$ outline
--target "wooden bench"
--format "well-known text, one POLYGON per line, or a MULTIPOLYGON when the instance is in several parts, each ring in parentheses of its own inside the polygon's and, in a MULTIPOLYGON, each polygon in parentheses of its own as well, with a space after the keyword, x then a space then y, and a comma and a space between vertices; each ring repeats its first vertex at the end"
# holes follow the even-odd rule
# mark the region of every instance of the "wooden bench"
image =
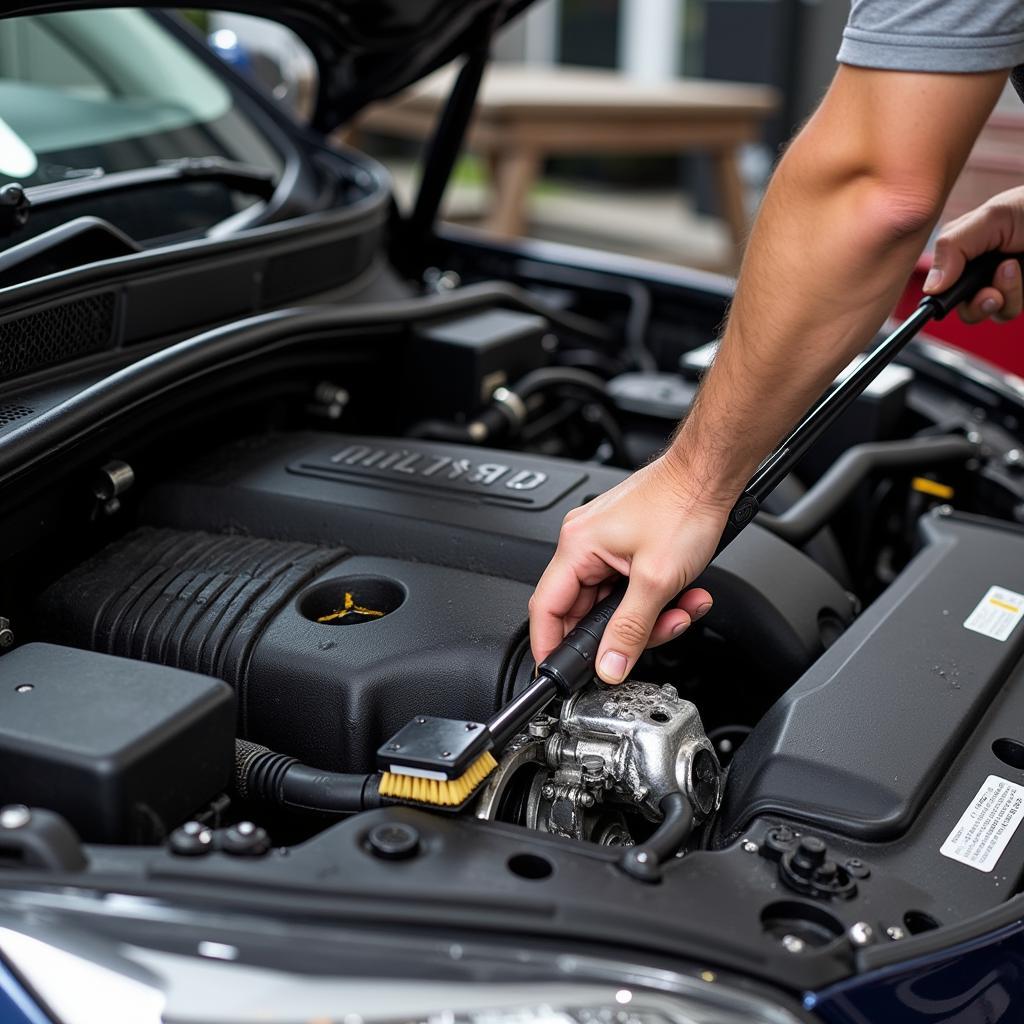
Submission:
MULTIPOLYGON (((744 191, 738 168, 738 147, 759 139, 762 122, 777 110, 777 93, 768 87, 701 80, 677 80, 660 85, 632 81, 615 72, 575 68, 497 64, 490 67, 483 82, 468 140, 468 147, 485 158, 495 191, 486 226, 500 235, 520 236, 526 228, 528 196, 548 156, 578 154, 668 154, 697 151, 711 155, 720 209, 738 253, 746 237, 748 222, 744 191)), ((392 100, 374 105, 361 115, 354 128, 392 136, 417 139, 428 138, 455 78, 451 66, 435 73, 392 100)))

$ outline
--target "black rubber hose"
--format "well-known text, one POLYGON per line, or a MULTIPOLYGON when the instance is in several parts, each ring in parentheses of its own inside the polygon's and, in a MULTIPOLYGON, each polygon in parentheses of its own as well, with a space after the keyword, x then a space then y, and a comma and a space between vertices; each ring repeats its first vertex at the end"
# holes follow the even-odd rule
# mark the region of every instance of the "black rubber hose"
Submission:
POLYGON ((777 516, 761 513, 756 518, 757 523, 790 543, 801 546, 822 529, 862 481, 871 473, 881 469, 914 466, 922 467, 947 462, 963 462, 977 454, 978 446, 963 436, 923 437, 904 440, 861 444, 848 449, 812 487, 786 512, 777 516))
POLYGON ((312 768, 289 756, 271 751, 267 747, 244 740, 236 740, 235 789, 241 799, 260 801, 288 809, 335 814, 349 814, 381 805, 377 785, 380 776, 328 772, 312 768))
POLYGON ((535 370, 528 373, 509 388, 524 401, 536 393, 556 386, 570 386, 587 391, 597 398, 607 400, 608 395, 607 384, 600 376, 589 371, 567 367, 548 367, 535 370))
POLYGON ((624 852, 619 863, 622 870, 633 877, 643 881, 652 882, 659 880, 661 865, 674 855, 690 836, 694 825, 694 815, 690 803, 683 794, 678 792, 666 795, 659 804, 664 818, 653 834, 643 843, 624 852))
MULTIPOLYGON (((522 425, 494 402, 466 424, 440 420, 427 420, 414 424, 405 435, 411 438, 426 438, 454 443, 482 445, 505 433, 516 433, 522 425)), ((558 388, 570 388, 582 393, 582 400, 587 401, 594 397, 606 402, 608 398, 607 386, 602 378, 588 371, 563 367, 551 367, 533 370, 507 389, 519 399, 523 409, 529 398, 541 391, 558 388)), ((603 423, 619 459, 625 458, 624 446, 620 438, 612 435, 603 423)))

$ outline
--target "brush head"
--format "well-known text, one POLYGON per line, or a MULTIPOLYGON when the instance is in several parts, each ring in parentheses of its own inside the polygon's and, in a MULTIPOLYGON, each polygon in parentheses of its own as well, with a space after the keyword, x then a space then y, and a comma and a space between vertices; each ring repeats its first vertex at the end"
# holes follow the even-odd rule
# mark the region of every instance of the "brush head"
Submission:
POLYGON ((384 771, 380 777, 379 794, 391 800, 455 811, 461 810, 486 779, 497 768, 497 762, 489 751, 485 751, 469 767, 465 774, 455 779, 426 778, 421 776, 384 771))
POLYGON ((482 723, 447 719, 421 715, 413 719, 380 748, 377 753, 378 767, 382 772, 422 778, 439 782, 457 780, 464 776, 479 756, 491 748, 492 742, 488 729, 482 723))

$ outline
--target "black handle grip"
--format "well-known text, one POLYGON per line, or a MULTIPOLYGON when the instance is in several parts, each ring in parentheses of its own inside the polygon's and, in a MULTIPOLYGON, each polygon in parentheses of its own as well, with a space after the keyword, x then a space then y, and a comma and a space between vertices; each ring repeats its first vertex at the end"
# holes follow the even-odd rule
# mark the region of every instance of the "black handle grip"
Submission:
MULTIPOLYGON (((538 674, 547 676, 554 680, 563 696, 568 696, 580 689, 594 675, 594 661, 605 630, 626 592, 628 579, 620 576, 609 594, 592 608, 567 635, 562 642, 538 667, 538 674)), ((753 520, 760 508, 758 499, 745 491, 734 506, 728 517, 723 533, 715 552, 713 559, 753 520)), ((671 607, 677 598, 673 598, 665 608, 671 607)))
POLYGON ((594 664, 604 631, 626 592, 628 581, 625 577, 620 577, 609 594, 592 608, 538 667, 538 676, 547 676, 555 682, 562 696, 567 697, 581 688, 592 678, 595 672, 594 664))
POLYGON ((1024 268, 1024 254, 1012 255, 997 250, 982 255, 968 262, 961 276, 954 285, 940 294, 924 297, 919 305, 931 307, 933 320, 941 320, 962 303, 970 300, 981 289, 991 284, 996 270, 1001 263, 1009 259, 1017 259, 1024 268))

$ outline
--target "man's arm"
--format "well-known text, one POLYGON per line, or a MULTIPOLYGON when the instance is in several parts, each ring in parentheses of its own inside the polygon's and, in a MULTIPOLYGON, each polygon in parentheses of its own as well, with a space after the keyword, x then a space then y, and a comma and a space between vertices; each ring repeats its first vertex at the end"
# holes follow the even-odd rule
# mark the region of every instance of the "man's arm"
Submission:
POLYGON ((892 309, 962 167, 1007 78, 1007 71, 967 75, 887 72, 842 66, 819 109, 790 146, 771 181, 751 237, 720 350, 691 411, 664 456, 566 518, 555 555, 531 600, 531 638, 534 656, 540 661, 589 607, 613 573, 630 576, 628 591, 606 631, 596 664, 606 682, 623 681, 647 643, 660 643, 678 634, 710 606, 710 594, 691 590, 667 613, 661 609, 701 572, 714 551, 730 507, 759 463, 835 376, 867 344, 892 309))

